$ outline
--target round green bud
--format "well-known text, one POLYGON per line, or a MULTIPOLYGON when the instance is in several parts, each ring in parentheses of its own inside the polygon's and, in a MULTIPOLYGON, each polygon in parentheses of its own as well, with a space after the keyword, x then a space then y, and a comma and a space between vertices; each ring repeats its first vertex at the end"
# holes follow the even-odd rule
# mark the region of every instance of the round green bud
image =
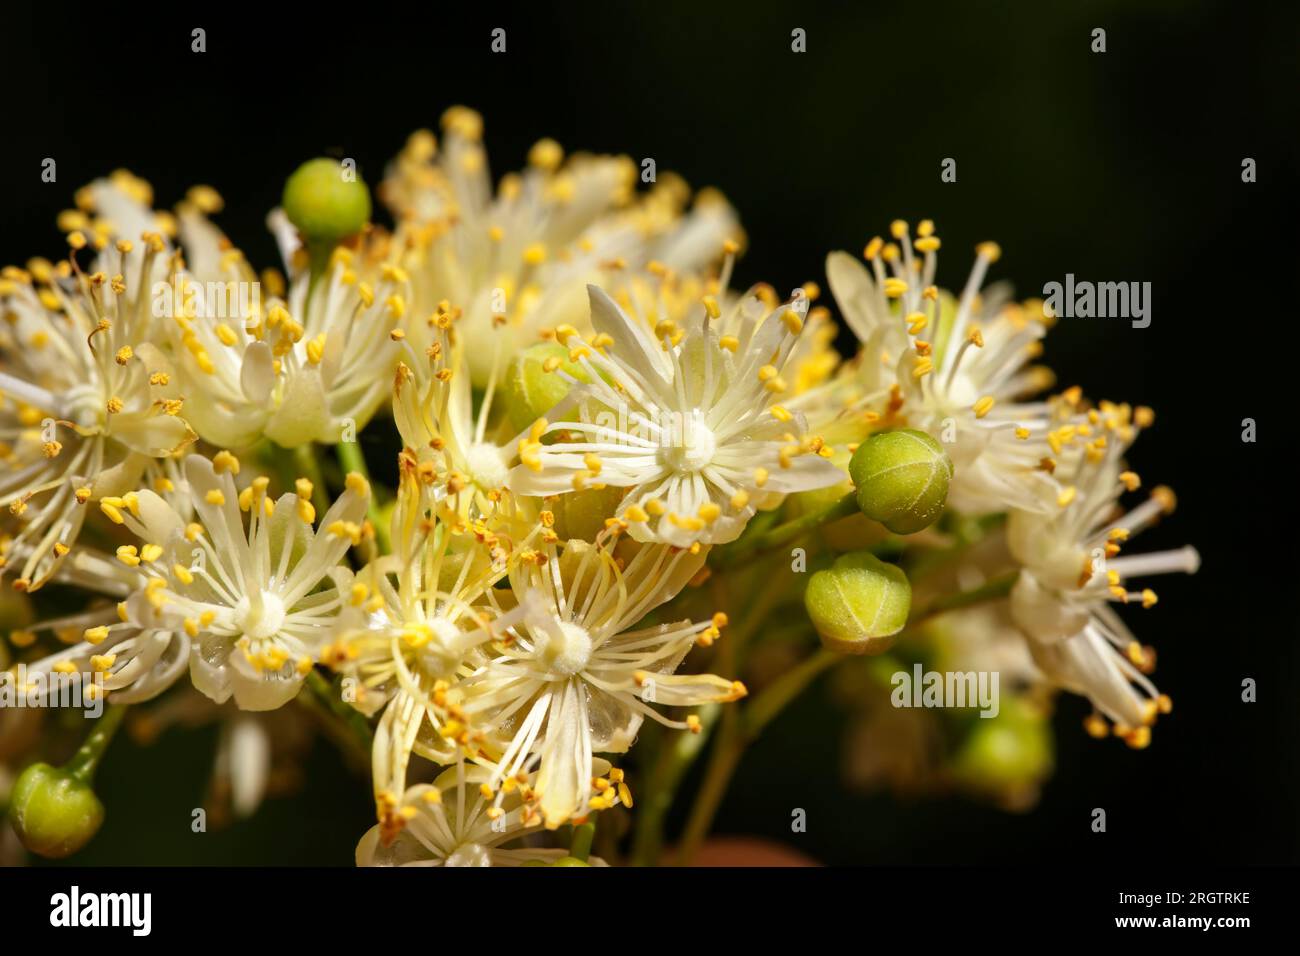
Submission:
POLYGON ((587 867, 591 865, 588 862, 572 856, 566 856, 555 859, 550 865, 556 867, 587 867))
POLYGON ((17 779, 11 795, 9 817, 15 831, 28 850, 41 856, 54 859, 66 858, 80 849, 96 834, 104 819, 104 808, 90 785, 79 776, 44 763, 37 763, 28 767, 17 779))
POLYGON ((1013 796, 1018 792, 1031 791, 1052 772, 1053 761, 1053 742, 1049 722, 1037 708, 1009 695, 1003 699, 1000 712, 992 718, 976 718, 955 757, 952 768, 955 779, 969 790, 1001 796, 1013 796))
POLYGON ((924 529, 934 522, 943 511, 953 470, 951 461, 941 445, 930 434, 914 429, 898 429, 873 435, 859 446, 848 466, 856 489, 859 507, 866 516, 879 522, 895 534, 910 534, 924 529))
POLYGON ((902 570, 864 551, 839 556, 831 567, 812 574, 805 593, 805 607, 824 645, 831 650, 852 654, 879 654, 893 645, 893 637, 905 626, 910 609, 911 587, 902 570))
POLYGON ((569 361, 569 349, 555 342, 543 342, 528 347, 517 357, 508 370, 503 383, 503 397, 510 422, 517 432, 527 428, 567 395, 573 385, 559 373, 564 373, 579 381, 587 381, 587 376, 580 364, 569 361))
POLYGON ((368 188, 355 172, 334 159, 318 158, 302 164, 286 181, 281 203, 289 219, 309 242, 334 243, 362 230, 371 216, 371 203, 368 188))

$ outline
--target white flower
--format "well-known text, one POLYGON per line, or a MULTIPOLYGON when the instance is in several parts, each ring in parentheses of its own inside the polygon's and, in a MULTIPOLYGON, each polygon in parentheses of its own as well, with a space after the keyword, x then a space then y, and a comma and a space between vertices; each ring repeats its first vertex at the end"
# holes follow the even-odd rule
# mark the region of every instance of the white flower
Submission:
MULTIPOLYGON (((690 190, 669 174, 645 197, 635 197, 636 167, 630 158, 576 154, 566 161, 560 145, 546 138, 530 150, 528 169, 504 176, 494 196, 482 138, 482 119, 475 111, 456 106, 444 114, 442 150, 430 131, 417 132, 391 167, 380 192, 398 220, 397 244, 407 250, 402 262, 412 277, 413 301, 421 318, 428 315, 439 301, 451 302, 464 313, 464 333, 475 345, 464 358, 475 387, 486 387, 516 350, 537 341, 539 331, 562 324, 586 325, 585 283, 601 282, 622 269, 639 269, 654 260, 673 270, 698 270, 718 257, 724 240, 740 233, 732 210, 716 193, 703 193, 685 218, 680 211, 690 190)), ((411 329, 419 349, 426 346, 418 326, 411 329)))
POLYGON ((385 818, 406 788, 407 769, 413 752, 438 763, 451 763, 459 747, 475 742, 450 691, 457 680, 488 660, 482 646, 505 635, 505 629, 522 619, 522 606, 502 612, 490 602, 488 594, 506 574, 505 561, 494 535, 482 527, 472 536, 449 523, 435 523, 424 518, 424 508, 412 475, 404 479, 394 520, 394 554, 377 559, 356 575, 348 601, 354 607, 339 618, 340 639, 326 651, 325 660, 353 681, 353 704, 368 717, 383 710, 375 731, 372 755, 372 776, 382 819, 390 828, 395 822, 385 818))
MULTIPOLYGON (((1041 353, 1046 326, 1041 311, 1015 305, 1003 286, 980 292, 987 268, 1001 256, 995 243, 981 243, 974 267, 958 299, 953 301, 934 284, 940 242, 929 221, 921 223, 915 243, 901 220, 891 227, 897 245, 875 238, 864 251, 872 271, 844 252, 832 253, 827 260, 828 280, 844 317, 863 347, 860 355, 831 390, 821 392, 819 399, 835 398, 828 411, 836 414, 845 395, 851 408, 868 408, 870 421, 899 422, 928 432, 943 443, 955 467, 947 501, 954 509, 973 514, 1036 508, 1045 491, 1055 490, 1052 478, 1040 468, 1046 435, 1053 423, 1053 405, 1028 399, 1053 383, 1049 370, 1028 364, 1041 353)), ((820 417, 809 413, 820 427, 820 417)))
POLYGON ((188 523, 162 498, 148 489, 101 502, 101 509, 114 521, 126 525, 143 544, 118 548, 118 559, 148 574, 149 581, 126 602, 125 619, 141 627, 181 628, 191 637, 191 679, 197 688, 220 704, 232 696, 242 709, 267 711, 294 697, 331 635, 351 584, 351 572, 339 563, 349 547, 359 541, 370 492, 363 478, 349 474, 346 489, 315 528, 309 488, 281 496, 274 504, 266 497, 267 478, 256 478, 241 494, 232 479, 240 466, 234 456, 222 451, 211 461, 193 454, 185 460, 185 473, 199 521, 188 523), (247 527, 240 511, 248 511, 247 527))
MULTIPOLYGON (((162 352, 154 346, 150 294, 152 279, 162 271, 168 247, 160 232, 129 235, 114 232, 114 224, 73 213, 78 229, 68 236, 74 253, 57 265, 35 260, 30 270, 7 268, 0 279, 0 311, 8 320, 0 326, 0 348, 6 357, 0 376, 0 502, 19 522, 11 545, 26 552, 14 585, 32 591, 46 582, 79 536, 88 501, 132 488, 147 470, 151 478, 158 474, 157 461, 180 451, 196 438, 181 413, 183 405, 162 352), (76 253, 88 245, 97 251, 88 273, 79 266, 76 253)), ((154 223, 153 214, 120 192, 118 180, 96 182, 82 198, 86 205, 103 204, 131 222, 154 223)))
MULTIPOLYGON (((1106 404, 1088 417, 1096 424, 1071 438, 1057 474, 1066 484, 1050 514, 1015 511, 1009 516, 1008 541, 1013 554, 1024 565, 1012 592, 1011 607, 1014 621, 1028 635, 1036 663, 1057 685, 1088 697, 1101 714, 1115 724, 1115 733, 1137 748, 1147 744, 1156 714, 1170 711, 1169 698, 1159 693, 1146 675, 1155 667, 1155 651, 1138 642, 1109 603, 1156 605, 1154 590, 1130 590, 1128 579, 1172 572, 1195 573, 1200 559, 1194 548, 1118 557, 1122 543, 1175 508, 1174 494, 1167 487, 1156 487, 1146 501, 1125 513, 1117 502, 1125 490, 1134 491, 1141 485, 1137 475, 1123 469, 1121 457, 1140 427, 1150 423, 1150 411, 1106 404)), ((1090 733, 1105 735, 1106 725, 1096 714, 1087 723, 1090 733)))
MULTIPOLYGON (((145 626, 123 619, 126 604, 95 604, 86 610, 55 618, 45 619, 10 636, 24 644, 34 641, 40 633, 49 633, 73 644, 25 666, 29 681, 37 674, 81 675, 83 680, 101 681, 103 690, 113 703, 135 703, 151 699, 170 687, 185 670, 189 662, 190 641, 181 628, 166 626, 145 626)), ((140 571, 89 548, 79 546, 64 560, 51 580, 73 586, 123 601, 148 581, 140 571)), ((85 692, 91 696, 99 691, 88 684, 85 692)))
MULTIPOLYGON (((405 792, 400 802, 394 802, 393 813, 405 822, 400 833, 387 833, 382 825, 374 826, 363 836, 356 849, 357 866, 427 866, 468 867, 513 866, 552 862, 568 854, 567 848, 531 848, 503 849, 503 845, 540 830, 540 820, 535 812, 536 796, 526 779, 511 778, 510 787, 484 793, 488 771, 459 762, 439 776, 434 785, 416 785, 405 792)), ((591 858, 590 865, 605 865, 599 858, 591 858)))
POLYGON ((448 501, 457 514, 467 521, 495 512, 504 490, 514 449, 496 443, 497 428, 489 428, 498 382, 491 380, 475 414, 473 394, 463 355, 475 344, 451 335, 454 312, 439 310, 433 342, 423 359, 415 354, 409 343, 403 343, 408 362, 399 362, 393 396, 393 416, 405 448, 401 467, 411 467, 422 486, 428 489, 430 502, 436 506, 448 501))
POLYGON ((842 482, 845 474, 826 459, 831 452, 818 437, 802 434, 802 418, 778 404, 789 386, 783 374, 807 314, 807 298, 798 289, 789 304, 770 313, 756 294, 743 299, 727 322, 739 334, 721 334, 711 326, 710 313, 720 313, 715 302, 706 303, 685 330, 665 320, 651 334, 644 323, 631 319, 609 296, 595 286, 589 288, 595 337, 585 343, 572 328, 557 330, 557 336, 586 372, 587 383, 574 391, 579 415, 552 422, 539 421, 520 445, 521 464, 512 470, 508 486, 519 495, 543 496, 605 486, 629 489, 617 510, 636 540, 676 545, 724 543, 736 539, 764 497, 825 487, 842 482), (545 435, 557 438, 551 445, 542 443, 545 435))
POLYGON ((510 740, 493 764, 492 787, 518 774, 537 771, 535 786, 545 826, 553 829, 579 813, 608 806, 608 795, 592 796, 592 753, 627 751, 645 715, 671 727, 699 729, 697 720, 671 721, 650 705, 687 706, 738 699, 746 693, 742 684, 711 675, 677 675, 673 673, 697 640, 711 642, 725 623, 725 615, 706 623, 676 622, 631 629, 650 612, 675 595, 702 565, 703 556, 662 546, 638 546, 630 557, 616 558, 605 546, 572 540, 562 549, 554 543, 535 553, 520 552, 509 576, 515 604, 527 608, 524 618, 491 648, 492 658, 459 681, 454 690, 466 719, 478 730, 510 740))
POLYGON ((180 272, 174 279, 172 335, 177 366, 186 386, 194 426, 203 438, 221 447, 248 447, 264 436, 287 448, 313 441, 333 443, 364 426, 390 393, 392 371, 409 298, 409 279, 399 267, 374 261, 379 253, 364 243, 358 255, 340 245, 320 274, 313 274, 299 253, 297 235, 279 210, 269 218, 291 271, 287 300, 275 294, 263 295, 255 273, 244 259, 205 218, 193 210, 181 210, 181 229, 192 258, 203 264, 203 272, 180 272))

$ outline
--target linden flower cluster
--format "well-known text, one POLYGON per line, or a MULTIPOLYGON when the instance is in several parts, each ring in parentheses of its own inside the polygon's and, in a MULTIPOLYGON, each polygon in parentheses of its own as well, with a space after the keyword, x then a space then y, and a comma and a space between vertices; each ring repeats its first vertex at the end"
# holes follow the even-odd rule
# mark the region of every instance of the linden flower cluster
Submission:
MULTIPOLYGON (((695 748, 678 741, 711 732, 728 706, 760 727, 822 669, 849 656, 885 654, 944 610, 997 601, 948 657, 1013 661, 1022 686, 1082 694, 1096 708, 1086 728, 1143 746, 1170 702, 1150 680, 1155 652, 1135 639, 1115 605, 1154 606, 1156 593, 1134 580, 1197 567, 1194 550, 1129 555, 1128 542, 1175 505, 1166 487, 1126 510, 1119 501, 1143 485, 1124 459, 1152 412, 1063 390, 1037 360, 1051 317, 983 280, 1001 252, 986 242, 956 295, 939 287, 935 226, 897 222, 858 257, 832 252, 825 268, 836 308, 861 348, 842 361, 818 285, 731 287, 744 238, 727 201, 668 176, 644 183, 628 157, 573 155, 542 139, 523 170, 492 182, 478 115, 460 106, 444 114, 442 135, 414 134, 377 189, 394 225, 372 223, 371 195, 349 161, 313 160, 294 173, 269 221, 284 263, 256 268, 210 219, 223 205, 213 189, 198 186, 172 211, 155 210, 149 185, 122 170, 83 189, 60 219, 70 251, 5 269, 0 280, 0 575, 13 586, 3 690, 49 704, 61 681, 81 680, 84 704, 109 707, 72 765, 33 764, 12 787, 10 816, 29 850, 58 857, 86 843, 103 815, 89 781, 126 704, 142 719, 183 679, 214 703, 254 714, 298 704, 368 754, 377 818, 355 850, 362 865, 580 865, 620 856, 621 825, 597 829, 602 857, 591 856, 593 823, 632 810, 634 781, 653 797, 632 855, 657 861, 665 812, 695 748), (759 674, 756 638, 782 621, 809 663, 774 679, 759 674), (958 554, 958 576, 926 576, 926 557, 958 554), (652 759, 629 755, 645 731, 652 759), (763 684, 751 702, 739 675, 763 684)), ((724 735, 683 840, 684 859, 707 832, 736 739, 724 735)), ((898 735, 872 754, 877 766, 908 766, 898 735)))

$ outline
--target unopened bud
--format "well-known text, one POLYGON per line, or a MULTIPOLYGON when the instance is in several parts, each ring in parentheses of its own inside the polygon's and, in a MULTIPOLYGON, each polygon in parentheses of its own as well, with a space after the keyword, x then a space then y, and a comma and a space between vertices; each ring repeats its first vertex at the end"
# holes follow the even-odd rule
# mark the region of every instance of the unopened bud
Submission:
POLYGON ((371 204, 367 185, 357 174, 347 176, 345 168, 340 162, 327 158, 317 158, 302 164, 286 181, 281 203, 288 218, 310 243, 317 242, 333 243, 361 231, 370 218, 371 204))
POLYGON ((825 646, 840 653, 860 654, 876 654, 887 650, 893 644, 893 637, 905 626, 910 609, 911 587, 902 570, 864 551, 839 556, 831 567, 811 575, 805 595, 806 610, 825 646))
POLYGON ((43 763, 37 763, 30 766, 20 775, 13 788, 9 811, 10 820, 17 835, 28 850, 43 857, 59 859, 69 856, 85 845, 98 831, 104 819, 104 808, 90 784, 78 774, 43 763))
POLYGON ((941 445, 927 433, 913 429, 898 429, 873 435, 859 446, 849 464, 849 472, 856 487, 859 507, 866 516, 879 522, 895 534, 911 534, 930 526, 943 512, 953 469, 951 461, 941 445))

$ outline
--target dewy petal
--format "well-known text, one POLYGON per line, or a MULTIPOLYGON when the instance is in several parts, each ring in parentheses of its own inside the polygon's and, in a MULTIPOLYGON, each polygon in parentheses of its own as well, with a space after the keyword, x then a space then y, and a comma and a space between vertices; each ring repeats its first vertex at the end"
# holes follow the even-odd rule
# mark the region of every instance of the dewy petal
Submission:
POLYGON ((590 787, 591 767, 591 743, 586 721, 585 707, 579 696, 580 690, 576 681, 570 680, 553 700, 548 715, 541 761, 536 785, 545 826, 553 830, 567 822, 585 804, 590 787))
POLYGON ((228 660, 228 670, 230 677, 230 685, 236 705, 242 710, 253 711, 264 711, 277 709, 291 700, 299 693, 306 676, 298 671, 291 662, 279 670, 259 669, 249 662, 241 650, 233 649, 228 660))
POLYGON ((230 699, 233 690, 231 671, 229 664, 230 647, 228 643, 214 637, 202 635, 192 642, 190 657, 190 679, 195 688, 219 705, 230 699))

